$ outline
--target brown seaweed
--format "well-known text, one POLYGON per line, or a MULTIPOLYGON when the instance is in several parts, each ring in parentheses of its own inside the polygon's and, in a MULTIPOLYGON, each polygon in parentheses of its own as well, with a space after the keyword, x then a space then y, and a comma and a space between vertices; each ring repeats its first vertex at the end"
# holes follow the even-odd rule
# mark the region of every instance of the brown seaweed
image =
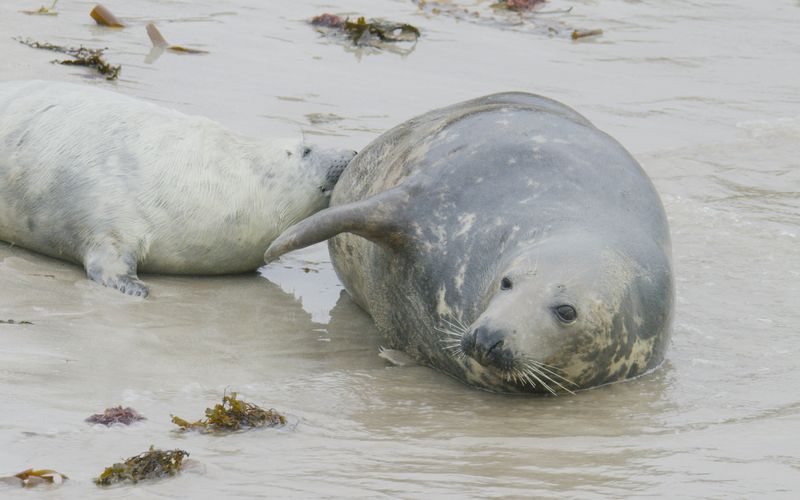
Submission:
POLYGON ((190 54, 206 54, 208 51, 169 44, 157 28, 154 23, 150 22, 146 27, 147 34, 153 44, 154 48, 170 50, 171 51, 190 54))
POLYGON ((350 40, 355 45, 377 46, 377 42, 414 42, 421 36, 419 29, 410 24, 392 22, 374 19, 367 21, 365 17, 360 17, 355 21, 331 14, 326 13, 315 17, 309 21, 312 26, 325 29, 330 32, 339 34, 350 40))
POLYGON ((577 29, 572 31, 571 38, 575 40, 582 38, 594 36, 598 36, 604 34, 602 29, 578 30, 577 29))
POLYGON ((34 487, 40 485, 58 485, 69 478, 65 475, 50 469, 42 469, 36 470, 32 469, 28 469, 9 477, 0 477, 0 483, 5 483, 11 485, 18 485, 22 487, 34 487))
POLYGON ((183 458, 190 456, 187 452, 179 449, 163 451, 151 446, 149 450, 126 460, 122 463, 116 463, 104 470, 94 481, 98 486, 107 486, 128 481, 135 484, 143 480, 151 480, 174 476, 180 472, 183 466, 183 458))
POLYGON ((112 66, 102 58, 105 49, 92 49, 81 46, 78 48, 61 46, 53 44, 34 41, 30 39, 24 39, 16 38, 17 41, 32 48, 48 50, 65 54, 73 58, 65 60, 55 60, 50 62, 65 65, 83 66, 94 68, 100 73, 105 76, 107 80, 114 80, 118 78, 121 67, 120 65, 112 66))
POLYGON ((193 430, 204 432, 230 432, 249 428, 266 427, 273 427, 286 424, 286 418, 274 409, 265 410, 257 405, 238 399, 235 392, 229 396, 224 394, 222 403, 205 410, 206 418, 193 422, 188 421, 173 415, 172 422, 179 426, 182 431, 193 430))
POLYGON ((505 9, 517 12, 529 11, 538 5, 545 3, 546 0, 499 0, 498 2, 492 5, 492 8, 501 9, 505 9))
POLYGON ((315 17, 310 20, 310 24, 314 26, 326 28, 341 28, 344 24, 344 19, 339 16, 327 13, 323 14, 315 17))
POLYGON ((21 12, 30 15, 40 15, 57 16, 59 12, 55 11, 55 7, 58 1, 59 0, 54 0, 52 4, 49 8, 42 6, 37 10, 23 10, 19 12, 21 12))
POLYGON ((99 25, 108 27, 121 28, 126 26, 104 6, 98 3, 90 12, 90 17, 99 25))
POLYGON ((100 424, 108 426, 118 423, 128 425, 138 421, 145 420, 147 419, 130 407, 123 408, 120 404, 120 406, 106 409, 103 413, 95 414, 85 419, 86 422, 96 424, 100 424))
POLYGON ((563 18, 572 12, 573 7, 553 10, 543 10, 538 8, 546 4, 546 0, 496 0, 492 3, 442 0, 413 0, 420 12, 432 16, 445 16, 462 21, 507 30, 541 34, 549 37, 570 38, 575 34, 580 38, 590 31, 595 34, 595 30, 578 30, 564 22, 563 18))

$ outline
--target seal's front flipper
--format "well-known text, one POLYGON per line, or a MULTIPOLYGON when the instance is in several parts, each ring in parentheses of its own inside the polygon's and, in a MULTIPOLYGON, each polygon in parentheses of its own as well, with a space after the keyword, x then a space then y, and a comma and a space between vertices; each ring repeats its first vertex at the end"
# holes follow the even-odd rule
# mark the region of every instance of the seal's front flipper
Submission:
POLYGON ((148 289, 138 278, 136 274, 136 260, 132 253, 120 251, 116 243, 104 243, 89 250, 86 254, 84 260, 84 266, 89 278, 105 286, 116 289, 128 295, 143 297, 147 297, 149 293, 148 289))
POLYGON ((340 233, 347 232, 361 236, 378 244, 396 247, 403 245, 407 238, 403 214, 410 198, 409 187, 399 186, 366 199, 351 203, 325 209, 288 228, 269 246, 264 256, 265 262, 270 263, 285 253, 323 241, 340 233))

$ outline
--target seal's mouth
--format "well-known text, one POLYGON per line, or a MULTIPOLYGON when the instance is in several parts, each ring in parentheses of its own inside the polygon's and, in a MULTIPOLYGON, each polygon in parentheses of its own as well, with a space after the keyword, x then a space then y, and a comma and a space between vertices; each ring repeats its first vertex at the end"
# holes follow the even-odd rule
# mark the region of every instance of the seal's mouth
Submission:
POLYGON ((515 357, 513 352, 506 346, 506 333, 500 330, 494 330, 484 327, 479 327, 463 335, 461 339, 461 348, 463 353, 485 367, 494 369, 502 373, 510 372, 514 366, 515 357))
POLYGON ((556 395, 563 392, 573 394, 578 385, 566 377, 563 371, 559 368, 514 352, 510 346, 506 332, 485 327, 470 328, 458 321, 443 320, 443 326, 435 329, 446 335, 442 340, 444 349, 457 360, 463 363, 472 360, 490 373, 526 392, 544 392, 556 395))

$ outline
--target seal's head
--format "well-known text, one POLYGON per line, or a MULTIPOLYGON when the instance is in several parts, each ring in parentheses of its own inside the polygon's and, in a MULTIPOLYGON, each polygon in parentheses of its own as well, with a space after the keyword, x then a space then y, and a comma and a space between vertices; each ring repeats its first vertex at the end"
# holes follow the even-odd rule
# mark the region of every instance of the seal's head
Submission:
POLYGON ((288 145, 286 149, 286 155, 289 160, 296 162, 299 169, 307 173, 315 182, 315 188, 325 196, 326 202, 329 198, 339 178, 348 164, 357 153, 351 150, 345 150, 321 148, 303 141, 299 141, 288 145))
POLYGON ((279 184, 275 186, 282 196, 277 213, 282 226, 286 227, 316 212, 329 206, 331 195, 334 188, 345 168, 355 155, 355 151, 339 149, 326 149, 298 140, 272 142, 267 157, 272 159, 272 168, 265 169, 262 173, 262 182, 267 185, 279 184), (276 175, 276 170, 280 170, 280 174, 276 175))
POLYGON ((542 242, 521 251, 507 260, 490 284, 484 309, 472 324, 465 328, 454 346, 463 361, 467 379, 488 389, 515 392, 570 392, 637 376, 657 366, 663 359, 671 312, 672 282, 666 254, 662 263, 653 263, 651 257, 646 266, 634 255, 617 252, 609 242, 583 235, 567 238, 561 237, 542 242), (670 299, 663 300, 666 291, 670 299))

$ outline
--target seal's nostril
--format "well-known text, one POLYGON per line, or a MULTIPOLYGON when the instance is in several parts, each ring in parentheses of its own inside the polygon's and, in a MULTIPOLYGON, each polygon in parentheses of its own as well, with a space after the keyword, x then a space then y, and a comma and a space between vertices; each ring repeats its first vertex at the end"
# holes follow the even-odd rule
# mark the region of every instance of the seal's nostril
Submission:
POLYGON ((486 353, 487 357, 491 355, 495 349, 501 348, 504 343, 503 339, 499 340, 493 345, 488 349, 486 353))
POLYGON ((470 334, 465 335, 462 339, 462 348, 464 353, 469 356, 482 365, 487 366, 493 365, 499 366, 506 362, 510 354, 505 348, 506 332, 502 330, 491 330, 485 327, 481 327, 476 329, 470 334))

